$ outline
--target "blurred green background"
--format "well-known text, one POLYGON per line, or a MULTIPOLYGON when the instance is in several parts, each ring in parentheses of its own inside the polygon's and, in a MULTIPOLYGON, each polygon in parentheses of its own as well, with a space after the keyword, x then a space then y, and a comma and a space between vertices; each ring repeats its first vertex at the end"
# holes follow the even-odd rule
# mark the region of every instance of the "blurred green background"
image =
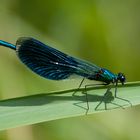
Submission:
MULTIPOLYGON (((111 70, 115 73, 120 72, 124 72, 127 78, 127 81, 138 81, 140 77, 139 71, 140 67, 140 12, 140 0, 105 0, 50 0, 52 1, 44 0, 0 0, 0 39, 16 44, 15 43, 18 37, 25 36, 30 36, 35 38, 73 56, 84 59, 111 70)), ((120 109, 92 115, 59 120, 22 127, 0 132, 0 140, 78 140, 113 140, 139 140, 140 120, 140 106, 135 107, 124 110, 120 109)), ((14 51, 0 46, 0 98, 5 99, 15 97, 48 92, 79 87, 77 80, 73 81, 59 82, 44 79, 33 73, 22 64, 17 57, 14 51)))

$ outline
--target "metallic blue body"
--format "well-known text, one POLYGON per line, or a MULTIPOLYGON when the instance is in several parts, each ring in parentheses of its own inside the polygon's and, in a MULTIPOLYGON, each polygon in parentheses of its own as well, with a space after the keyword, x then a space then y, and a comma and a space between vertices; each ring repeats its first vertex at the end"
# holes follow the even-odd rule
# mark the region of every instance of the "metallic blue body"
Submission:
POLYGON ((117 75, 106 69, 102 68, 101 70, 102 72, 99 77, 102 78, 98 81, 102 81, 108 84, 111 82, 113 83, 117 81, 118 75, 117 75))
POLYGON ((2 40, 0 40, 0 45, 3 46, 16 50, 16 46, 10 43, 6 42, 2 40))
POLYGON ((95 65, 85 61, 75 58, 72 57, 44 44, 37 40, 32 38, 26 37, 22 37, 17 40, 16 45, 13 45, 4 41, 0 41, 0 45, 8 47, 12 49, 16 50, 16 52, 21 61, 29 68, 36 73, 45 78, 53 80, 60 80, 68 78, 72 75, 78 75, 86 78, 91 80, 95 80, 105 82, 106 84, 113 83, 117 81, 117 75, 113 74, 113 73, 106 69, 101 68, 95 65))

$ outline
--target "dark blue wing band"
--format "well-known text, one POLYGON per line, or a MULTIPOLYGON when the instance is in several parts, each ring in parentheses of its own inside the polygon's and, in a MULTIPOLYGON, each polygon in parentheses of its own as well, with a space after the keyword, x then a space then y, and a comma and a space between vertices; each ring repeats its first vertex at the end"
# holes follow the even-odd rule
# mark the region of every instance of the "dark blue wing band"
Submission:
POLYGON ((93 64, 88 63, 78 59, 72 57, 44 44, 39 41, 32 38, 28 38, 23 37, 25 38, 19 38, 16 44, 16 48, 17 54, 23 63, 28 66, 31 70, 43 77, 54 80, 60 80, 65 79, 69 77, 73 74, 74 74, 88 78, 94 76, 95 74, 100 68, 93 64))
POLYGON ((59 80, 68 78, 70 75, 74 73, 74 68, 73 70, 74 65, 76 68, 76 62, 71 62, 73 61, 68 58, 67 59, 67 55, 56 50, 32 38, 20 38, 17 42, 16 44, 17 48, 17 53, 22 62, 26 65, 33 71, 43 77, 54 80, 59 80))

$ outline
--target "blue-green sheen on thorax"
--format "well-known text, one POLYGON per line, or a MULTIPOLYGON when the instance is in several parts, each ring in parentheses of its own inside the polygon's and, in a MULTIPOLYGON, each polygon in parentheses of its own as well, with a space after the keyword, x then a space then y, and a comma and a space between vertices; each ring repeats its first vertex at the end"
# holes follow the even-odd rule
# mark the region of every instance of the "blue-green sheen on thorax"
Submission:
POLYGON ((103 81, 108 84, 112 82, 113 84, 117 79, 117 75, 113 73, 106 69, 102 69, 104 68, 100 69, 102 70, 101 77, 100 75, 100 80, 103 81))

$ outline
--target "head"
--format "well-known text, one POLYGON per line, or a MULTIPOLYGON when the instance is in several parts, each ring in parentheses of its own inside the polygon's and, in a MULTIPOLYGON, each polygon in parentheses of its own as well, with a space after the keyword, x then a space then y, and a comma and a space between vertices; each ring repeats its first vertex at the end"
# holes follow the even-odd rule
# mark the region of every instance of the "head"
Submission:
POLYGON ((122 73, 118 73, 117 80, 119 80, 122 84, 123 85, 126 80, 125 75, 122 73))

